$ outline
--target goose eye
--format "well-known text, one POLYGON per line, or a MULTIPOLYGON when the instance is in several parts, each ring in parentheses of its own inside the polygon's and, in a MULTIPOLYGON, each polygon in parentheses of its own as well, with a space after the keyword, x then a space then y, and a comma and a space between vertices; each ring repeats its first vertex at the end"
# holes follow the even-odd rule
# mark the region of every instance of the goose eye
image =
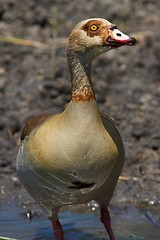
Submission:
POLYGON ((98 26, 94 24, 90 27, 90 30, 95 31, 98 29, 98 26))

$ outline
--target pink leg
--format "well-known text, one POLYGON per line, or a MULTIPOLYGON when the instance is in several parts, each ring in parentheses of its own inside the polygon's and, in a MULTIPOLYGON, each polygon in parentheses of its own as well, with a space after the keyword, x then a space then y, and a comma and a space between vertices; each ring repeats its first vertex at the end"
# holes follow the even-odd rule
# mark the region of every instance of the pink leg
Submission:
POLYGON ((107 231, 110 238, 110 240, 116 240, 116 239, 113 233, 111 226, 111 221, 109 212, 107 208, 108 207, 101 207, 101 213, 100 211, 101 215, 101 221, 104 225, 107 231))
POLYGON ((64 240, 64 236, 63 238, 64 235, 62 227, 58 219, 57 220, 53 220, 52 223, 52 225, 56 239, 57 240, 64 240))

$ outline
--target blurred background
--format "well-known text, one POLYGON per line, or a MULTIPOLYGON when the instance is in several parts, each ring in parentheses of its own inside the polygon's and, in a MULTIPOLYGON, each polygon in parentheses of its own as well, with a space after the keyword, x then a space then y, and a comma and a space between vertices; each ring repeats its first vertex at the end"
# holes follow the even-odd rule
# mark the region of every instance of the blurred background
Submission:
MULTIPOLYGON (((114 1, 108 0, 80 1, 66 0, 61 1, 47 0, 32 0, 28 1, 14 0, 0 0, 0 187, 1 207, 7 202, 20 202, 26 205, 29 197, 18 180, 15 171, 15 160, 19 143, 20 131, 28 117, 41 112, 50 111, 54 113, 62 111, 65 105, 70 99, 71 86, 69 72, 67 66, 65 45, 72 28, 81 20, 94 17, 102 17, 117 25, 120 30, 136 38, 138 43, 133 47, 125 47, 108 52, 93 61, 92 76, 93 85, 100 110, 113 118, 123 137, 126 151, 126 162, 111 204, 115 206, 137 206, 141 208, 155 207, 159 211, 160 201, 160 192, 159 188, 160 180, 160 126, 159 122, 160 116, 160 18, 159 10, 160 6, 160 0, 124 0, 114 1)), ((149 212, 146 218, 149 222, 159 224, 160 218, 149 212)), ((25 239, 34 239, 29 237, 25 239)), ((83 239, 82 235, 79 239, 83 239)), ((153 236, 149 238, 155 239, 153 236)))

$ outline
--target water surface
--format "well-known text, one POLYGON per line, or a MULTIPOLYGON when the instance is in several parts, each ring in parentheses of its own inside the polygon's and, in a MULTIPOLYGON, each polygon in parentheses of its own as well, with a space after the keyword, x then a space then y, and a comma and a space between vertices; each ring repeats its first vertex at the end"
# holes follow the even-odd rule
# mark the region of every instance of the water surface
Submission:
MULTIPOLYGON (((52 232, 51 223, 39 212, 35 212, 31 220, 27 216, 27 210, 19 206, 15 203, 2 203, 0 211, 0 236, 6 237, 10 237, 21 240, 51 240, 55 239, 52 232)), ((156 210, 154 209, 138 209, 132 206, 125 208, 111 207, 110 210, 112 217, 113 228, 118 240, 160 240, 160 233, 159 216, 160 210, 157 206, 156 210)), ((86 213, 85 208, 83 212, 65 210, 60 213, 60 218, 65 234, 65 240, 99 240, 108 239, 107 233, 104 228, 99 219, 99 210, 97 209, 93 212, 90 208, 86 213)))

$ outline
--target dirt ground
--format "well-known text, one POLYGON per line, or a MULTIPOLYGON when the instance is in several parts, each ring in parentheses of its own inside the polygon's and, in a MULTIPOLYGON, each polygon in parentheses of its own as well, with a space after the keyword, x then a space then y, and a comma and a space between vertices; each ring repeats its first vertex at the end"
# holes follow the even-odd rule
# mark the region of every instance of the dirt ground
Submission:
POLYGON ((125 0, 113 1, 109 0, 89 1, 82 0, 78 1, 68 0, 64 1, 36 0, 25 1, 19 0, 0 0, 0 197, 26 194, 15 174, 15 159, 18 148, 20 131, 24 123, 29 116, 45 111, 60 112, 69 100, 71 88, 65 53, 65 41, 75 24, 84 19, 95 17, 105 18, 116 24, 119 29, 137 38, 137 45, 133 47, 124 47, 114 50, 102 55, 93 62, 92 73, 93 84, 100 110, 111 116, 122 133, 126 151, 126 162, 113 201, 122 202, 157 204, 160 198, 160 147, 160 113, 159 109, 160 103, 160 31, 159 23, 160 19, 159 11, 160 7, 160 0, 125 0), (19 41, 18 38, 32 41, 19 41))

